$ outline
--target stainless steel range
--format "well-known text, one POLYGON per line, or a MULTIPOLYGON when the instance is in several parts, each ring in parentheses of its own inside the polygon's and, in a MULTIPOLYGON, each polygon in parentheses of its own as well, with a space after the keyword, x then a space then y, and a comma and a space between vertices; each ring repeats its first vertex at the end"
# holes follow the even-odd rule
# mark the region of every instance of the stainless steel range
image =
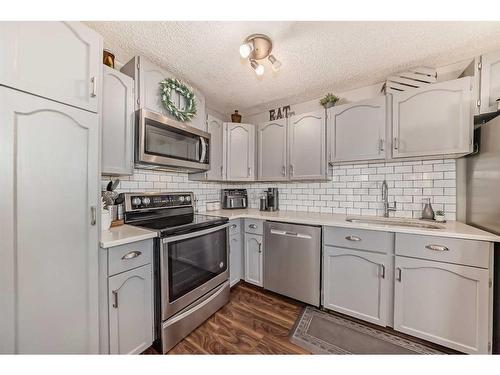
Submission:
POLYGON ((156 335, 155 346, 165 354, 181 340, 220 308, 229 301, 229 273, 228 262, 229 244, 228 219, 195 214, 193 207, 193 193, 125 193, 125 223, 158 231, 159 237, 155 241, 154 267, 155 271, 155 309, 156 335))

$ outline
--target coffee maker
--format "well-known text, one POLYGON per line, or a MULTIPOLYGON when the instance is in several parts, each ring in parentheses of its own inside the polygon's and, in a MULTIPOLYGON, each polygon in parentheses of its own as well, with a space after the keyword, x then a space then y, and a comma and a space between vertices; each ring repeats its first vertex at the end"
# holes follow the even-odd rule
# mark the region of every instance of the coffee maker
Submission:
POLYGON ((261 199, 260 210, 263 211, 275 211, 279 210, 279 197, 278 188, 269 188, 264 192, 265 196, 261 199))

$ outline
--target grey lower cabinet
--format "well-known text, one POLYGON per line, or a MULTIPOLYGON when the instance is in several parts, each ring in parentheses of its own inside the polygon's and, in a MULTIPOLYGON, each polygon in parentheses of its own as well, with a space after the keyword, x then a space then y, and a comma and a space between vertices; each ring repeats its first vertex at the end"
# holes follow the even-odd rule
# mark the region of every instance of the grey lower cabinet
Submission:
MULTIPOLYGON (((0 158, 2 205, 0 211, 0 354, 97 354, 99 350, 98 279, 99 191, 99 116, 94 113, 0 85, 0 158)), ((30 26, 28 35, 34 37, 34 32, 30 26)))
POLYGON ((229 249, 230 253, 229 256, 230 260, 229 261, 230 285, 231 287, 237 284, 243 277, 243 245, 242 240, 241 225, 240 220, 231 220, 229 226, 230 235, 229 238, 229 249))
POLYGON ((101 336, 100 345, 102 354, 139 354, 153 344, 153 283, 152 258, 153 240, 145 240, 137 242, 106 249, 101 249, 100 264, 100 292, 101 336))
POLYGON ((134 80, 128 76, 115 69, 103 65, 102 104, 102 137, 101 170, 103 174, 114 175, 133 175, 134 161, 134 80))
POLYGON ((263 254, 264 250, 263 231, 263 220, 245 219, 244 222, 244 242, 245 240, 244 251, 245 255, 244 259, 245 273, 244 275, 245 281, 258 286, 263 286, 263 254))

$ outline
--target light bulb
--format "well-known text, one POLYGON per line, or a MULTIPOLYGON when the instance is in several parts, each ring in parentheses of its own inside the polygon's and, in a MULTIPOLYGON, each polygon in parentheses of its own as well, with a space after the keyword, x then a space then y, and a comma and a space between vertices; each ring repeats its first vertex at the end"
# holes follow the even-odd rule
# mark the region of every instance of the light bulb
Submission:
POLYGON ((268 60, 271 62, 273 70, 276 72, 281 68, 282 63, 273 56, 275 55, 269 55, 268 60))
POLYGON ((240 45, 239 50, 240 56, 243 58, 248 58, 252 51, 253 51, 254 47, 253 48, 253 43, 249 42, 240 45))
POLYGON ((254 60, 250 60, 251 65, 257 75, 260 76, 264 74, 264 66, 258 63, 254 60))

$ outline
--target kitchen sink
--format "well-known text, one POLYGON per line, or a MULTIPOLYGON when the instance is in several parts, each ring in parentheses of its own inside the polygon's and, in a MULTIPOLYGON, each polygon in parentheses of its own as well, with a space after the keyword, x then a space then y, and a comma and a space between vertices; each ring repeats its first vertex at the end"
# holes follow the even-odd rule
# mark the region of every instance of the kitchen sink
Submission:
POLYGON ((443 225, 414 220, 389 218, 367 218, 351 217, 346 219, 346 221, 354 223, 372 224, 379 225, 389 225, 398 226, 419 228, 432 229, 446 229, 443 225))

